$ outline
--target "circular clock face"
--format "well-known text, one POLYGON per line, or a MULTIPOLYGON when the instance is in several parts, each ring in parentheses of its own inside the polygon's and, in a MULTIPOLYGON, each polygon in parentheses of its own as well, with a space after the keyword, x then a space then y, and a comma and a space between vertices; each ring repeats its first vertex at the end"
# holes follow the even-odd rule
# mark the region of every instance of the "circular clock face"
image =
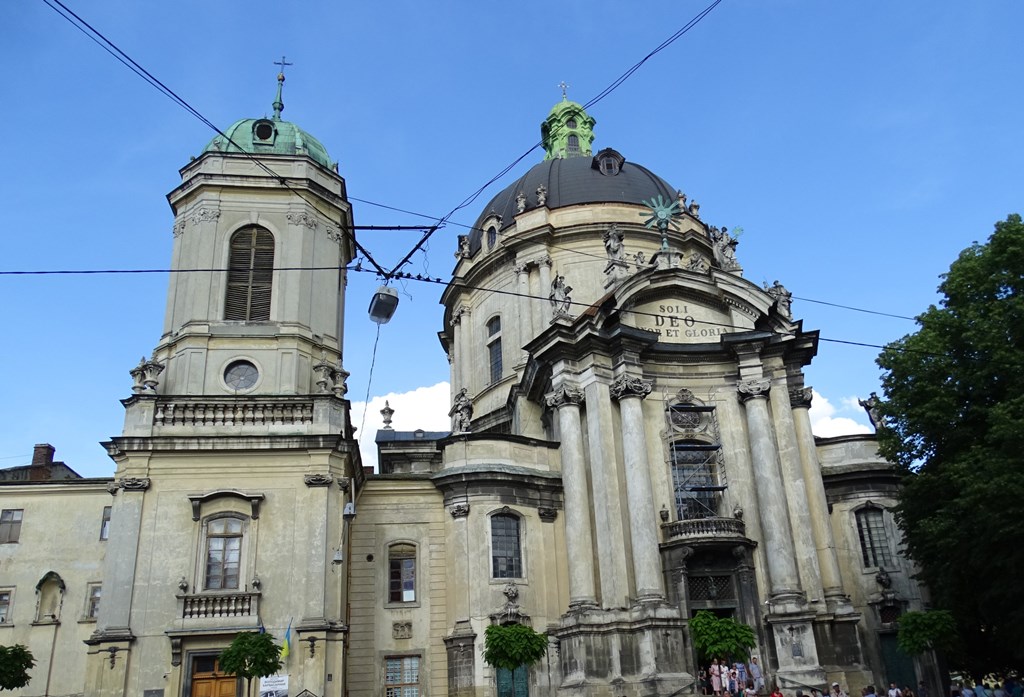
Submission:
POLYGON ((241 360, 230 364, 225 371, 224 380, 228 387, 234 390, 243 390, 251 388, 256 384, 259 376, 259 372, 255 365, 247 361, 241 360))

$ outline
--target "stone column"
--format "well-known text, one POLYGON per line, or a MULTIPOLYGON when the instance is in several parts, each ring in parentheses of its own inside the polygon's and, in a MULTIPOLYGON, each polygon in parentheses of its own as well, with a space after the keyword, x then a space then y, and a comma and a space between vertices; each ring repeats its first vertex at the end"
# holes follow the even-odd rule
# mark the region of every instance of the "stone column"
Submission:
MULTIPOLYGON (((517 278, 518 292, 521 296, 517 304, 520 309, 520 315, 515 322, 518 334, 517 345, 522 347, 534 337, 532 315, 534 305, 537 301, 530 297, 529 263, 522 263, 515 266, 515 271, 517 278)), ((521 350, 520 363, 525 364, 528 359, 528 352, 521 350)))
POLYGON ((305 526, 308 536, 305 549, 306 561, 303 573, 305 594, 303 616, 297 629, 322 629, 327 625, 325 587, 328 543, 327 536, 328 499, 332 478, 314 474, 303 476, 307 489, 305 506, 306 516, 305 526))
POLYGON ((804 478, 804 473, 788 391, 776 389, 770 392, 769 397, 775 421, 775 431, 778 447, 783 481, 791 526, 791 535, 794 543, 802 587, 809 599, 822 600, 822 583, 812 531, 813 524, 810 514, 804 478))
POLYGON ((636 595, 639 601, 663 600, 665 596, 661 571, 658 531, 647 452, 642 401, 652 390, 651 383, 635 376, 621 374, 611 386, 611 396, 620 402, 623 457, 626 479, 636 595))
POLYGON ((469 606, 469 594, 466 590, 470 588, 469 562, 468 519, 471 506, 467 503, 456 503, 447 508, 453 520, 449 528, 448 542, 450 546, 448 557, 450 565, 449 572, 449 588, 456 591, 449 594, 450 614, 454 619, 455 629, 468 629, 470 617, 469 606))
POLYGON ((112 508, 110 535, 107 544, 104 579, 104 602, 100 606, 94 638, 111 639, 131 637, 130 621, 144 497, 150 485, 149 477, 122 477, 111 490, 115 497, 112 508))
POLYGON ((745 407, 755 484, 758 490, 758 509, 764 540, 772 600, 782 602, 802 600, 802 594, 795 559, 795 551, 790 529, 785 490, 782 483, 779 459, 771 426, 767 403, 770 380, 763 378, 738 382, 737 389, 745 407))
MULTIPOLYGON (((546 298, 551 292, 551 279, 552 261, 549 255, 545 254, 538 261, 541 288, 540 296, 546 298)), ((542 330, 547 328, 552 318, 552 310, 550 302, 540 301, 541 326, 542 330)))
POLYGON ((609 386, 594 378, 585 388, 590 471, 595 529, 602 532, 596 537, 597 569, 601 590, 600 605, 605 608, 628 607, 630 594, 625 537, 625 515, 626 497, 621 490, 615 446, 615 434, 609 386))
POLYGON ((450 360, 452 364, 451 376, 451 391, 453 400, 455 395, 464 383, 463 374, 465 357, 463 352, 461 319, 462 317, 462 307, 453 310, 450 322, 452 329, 452 339, 450 351, 450 360))
POLYGON ((568 558, 570 608, 596 605, 593 558, 593 541, 590 517, 591 506, 588 493, 583 448, 583 436, 579 405, 583 399, 582 391, 562 384, 547 400, 547 405, 558 409, 561 440, 560 446, 562 469, 566 538, 568 558))
POLYGON ((458 388, 464 387, 468 388, 469 394, 473 393, 472 381, 474 357, 472 343, 473 328, 471 322, 471 313, 469 307, 461 306, 453 315, 453 321, 455 325, 457 348, 456 361, 459 367, 459 375, 460 383, 458 388))
POLYGON ((790 397, 804 477, 812 534, 817 554, 824 594, 828 598, 847 600, 842 587, 842 580, 821 472, 809 415, 813 391, 809 387, 790 390, 790 397))

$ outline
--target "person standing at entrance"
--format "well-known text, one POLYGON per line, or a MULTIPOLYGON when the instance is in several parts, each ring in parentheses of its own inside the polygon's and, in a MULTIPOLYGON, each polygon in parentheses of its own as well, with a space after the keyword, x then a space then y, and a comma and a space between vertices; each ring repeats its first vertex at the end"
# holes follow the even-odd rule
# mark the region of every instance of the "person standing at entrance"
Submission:
POLYGON ((713 692, 716 697, 720 697, 722 688, 722 680, 721 667, 718 662, 718 658, 713 658, 709 671, 711 678, 713 692))
POLYGON ((749 668, 750 679, 752 680, 757 694, 763 694, 765 691, 765 681, 757 656, 752 656, 749 668))

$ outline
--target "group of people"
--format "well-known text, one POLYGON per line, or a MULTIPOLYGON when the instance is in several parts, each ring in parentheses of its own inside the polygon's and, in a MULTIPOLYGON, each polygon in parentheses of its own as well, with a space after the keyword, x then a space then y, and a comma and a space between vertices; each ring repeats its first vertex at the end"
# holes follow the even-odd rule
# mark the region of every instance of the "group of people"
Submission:
POLYGON ((714 657, 707 669, 700 669, 698 677, 702 694, 720 697, 724 695, 752 697, 759 694, 764 694, 765 688, 764 675, 756 657, 752 657, 750 663, 739 662, 731 663, 714 657))
POLYGON ((973 687, 960 681, 951 687, 951 697, 1024 697, 1024 686, 1019 679, 1009 678, 1002 682, 998 680, 989 683, 979 680, 973 687))

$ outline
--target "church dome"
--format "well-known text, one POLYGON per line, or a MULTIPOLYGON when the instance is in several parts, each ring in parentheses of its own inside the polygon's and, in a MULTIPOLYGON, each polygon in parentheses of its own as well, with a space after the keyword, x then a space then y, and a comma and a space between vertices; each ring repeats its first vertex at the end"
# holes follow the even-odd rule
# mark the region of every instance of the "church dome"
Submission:
POLYGON ((641 165, 628 162, 617 152, 609 148, 601 151, 594 157, 572 157, 546 160, 534 166, 516 181, 497 194, 483 209, 470 236, 470 248, 474 253, 479 247, 484 222, 493 215, 501 216, 500 230, 512 226, 519 211, 518 197, 521 192, 526 198, 526 211, 540 206, 538 189, 543 186, 546 190, 546 199, 542 206, 553 209, 579 205, 605 203, 623 203, 640 205, 659 195, 671 201, 676 199, 677 191, 666 181, 641 165))
POLYGON ((206 146, 202 152, 236 153, 241 152, 257 155, 271 154, 276 155, 308 156, 323 167, 336 170, 336 163, 332 161, 326 149, 320 141, 295 124, 281 119, 280 115, 284 108, 282 97, 282 89, 285 77, 282 72, 278 77, 278 89, 276 98, 273 104, 274 114, 271 118, 241 119, 224 131, 224 135, 216 135, 206 146))

